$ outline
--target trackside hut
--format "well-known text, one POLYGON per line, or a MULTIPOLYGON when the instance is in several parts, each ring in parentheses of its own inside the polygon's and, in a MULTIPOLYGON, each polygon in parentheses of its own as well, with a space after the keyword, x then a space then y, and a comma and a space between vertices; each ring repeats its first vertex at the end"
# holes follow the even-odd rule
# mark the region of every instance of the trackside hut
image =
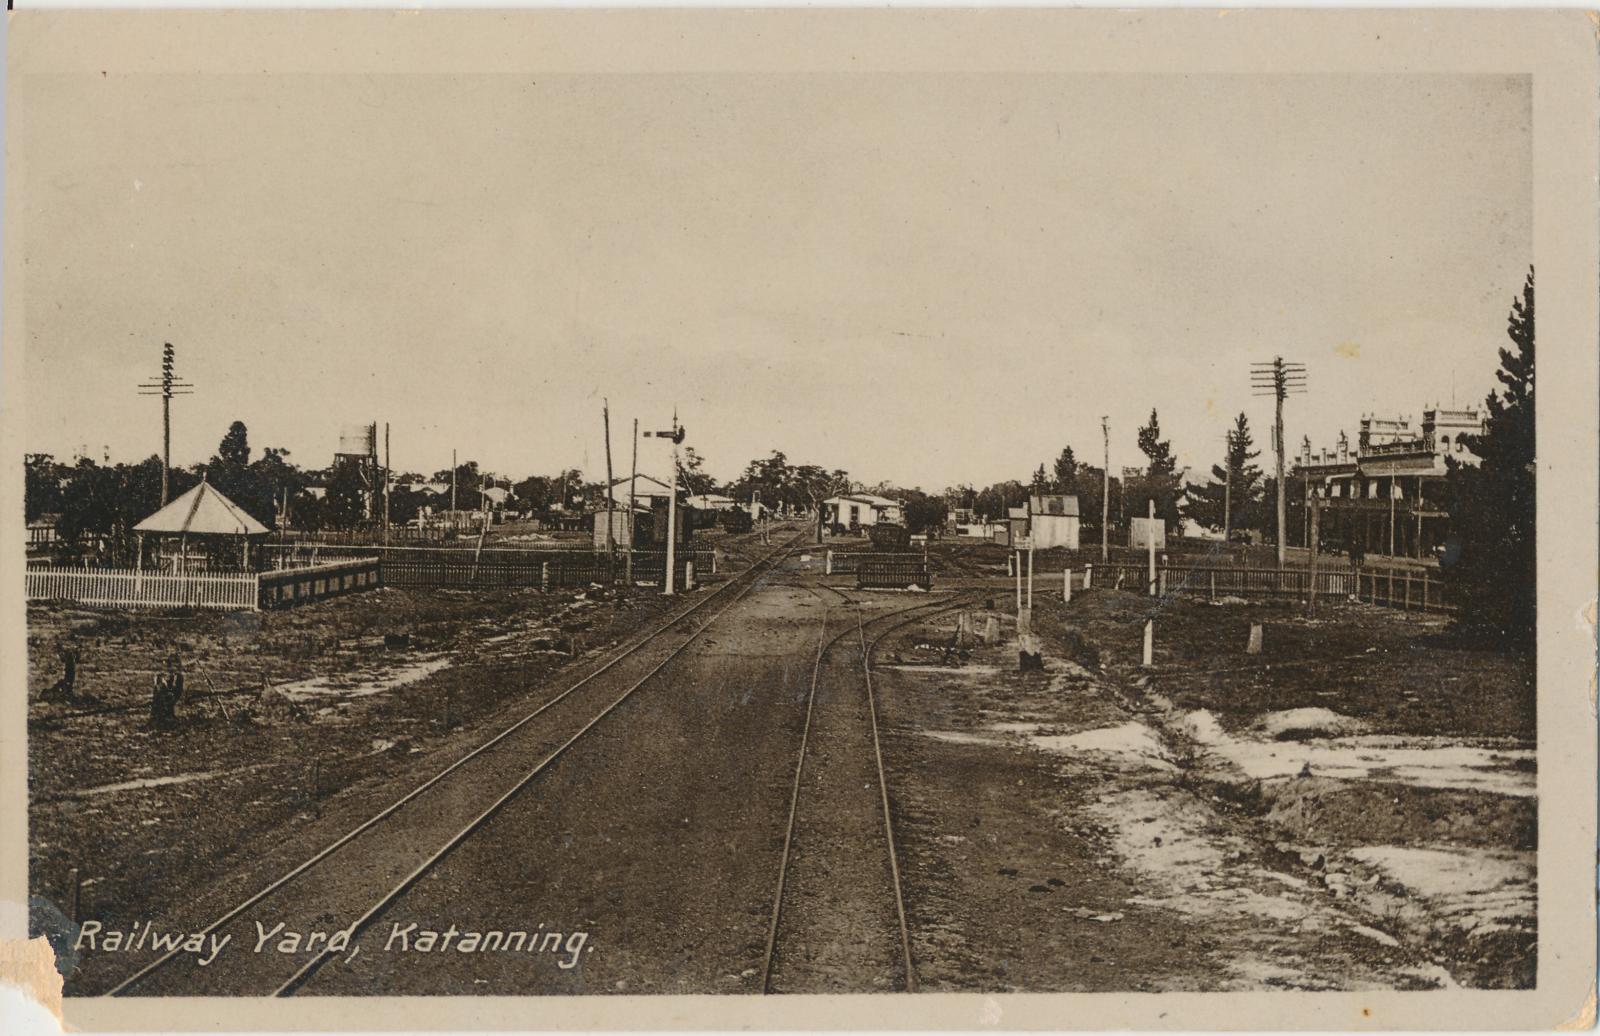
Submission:
POLYGON ((1078 498, 1074 495, 1051 494, 1030 496, 1028 508, 1029 534, 1035 547, 1041 549, 1060 547, 1075 550, 1079 548, 1080 534, 1080 520, 1078 498))

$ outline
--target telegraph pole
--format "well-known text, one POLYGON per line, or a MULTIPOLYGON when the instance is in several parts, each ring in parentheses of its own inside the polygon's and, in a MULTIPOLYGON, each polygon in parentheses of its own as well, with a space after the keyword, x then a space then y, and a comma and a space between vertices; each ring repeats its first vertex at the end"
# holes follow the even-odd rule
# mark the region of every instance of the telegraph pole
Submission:
POLYGON ((1109 483, 1109 439, 1108 416, 1102 416, 1103 444, 1104 448, 1103 465, 1102 524, 1102 562, 1108 561, 1109 483))
POLYGON ((388 544, 390 525, 390 483, 391 479, 390 454, 390 428, 389 423, 385 421, 384 432, 384 456, 383 517, 384 543, 388 544))
POLYGON ((608 399, 603 399, 603 417, 606 453, 607 489, 606 549, 614 564, 615 542, 614 528, 615 514, 615 504, 611 445, 609 429, 609 408, 608 399))
POLYGON ((633 586, 633 555, 635 543, 634 528, 636 505, 637 456, 638 446, 638 421, 635 417, 633 425, 632 462, 630 480, 629 509, 625 528, 629 537, 626 558, 626 578, 629 586, 633 586))
POLYGON ((1231 481, 1232 465, 1233 431, 1225 432, 1225 500, 1224 523, 1224 541, 1225 545, 1231 542, 1231 481))
POLYGON ((139 384, 140 395, 160 395, 162 399, 163 431, 163 462, 161 480, 161 505, 165 505, 169 498, 170 442, 171 433, 170 404, 173 396, 192 394, 193 385, 178 380, 174 370, 175 354, 172 343, 164 343, 161 365, 161 373, 149 382, 139 384))
POLYGON ((1280 568, 1286 563, 1286 511, 1283 407, 1287 394, 1303 394, 1306 390, 1306 369, 1303 364, 1285 361, 1280 355, 1271 361, 1251 364, 1251 378, 1254 395, 1271 395, 1275 397, 1276 414, 1273 432, 1273 441, 1276 457, 1276 495, 1277 563, 1280 568))

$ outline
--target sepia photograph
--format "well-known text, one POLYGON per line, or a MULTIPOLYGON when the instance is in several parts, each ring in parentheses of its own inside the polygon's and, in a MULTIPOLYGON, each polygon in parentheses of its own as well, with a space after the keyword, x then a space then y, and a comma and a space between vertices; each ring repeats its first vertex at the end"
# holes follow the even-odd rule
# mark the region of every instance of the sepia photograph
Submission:
MULTIPOLYGON (((1084 41, 1128 22, 999 11, 986 47, 949 36, 975 13, 823 19, 709 12, 423 18, 172 15, 150 27, 87 12, 14 20, 7 103, 6 454, 11 478, 5 734, 27 925, 70 1006, 175 1029, 186 999, 346 1004, 343 1026, 371 1027, 360 1003, 641 1002, 714 1028, 723 1002, 916 1004, 930 1029, 979 1018, 932 1007, 1032 994, 1205 995, 1262 994, 1277 1026, 1357 1027, 1368 1000, 1318 1001, 1295 994, 1438 994, 1473 1028, 1468 993, 1547 998, 1482 1019, 1549 1027, 1593 1007, 1593 666, 1595 403, 1593 147, 1562 147, 1551 103, 1592 114, 1593 101, 1520 58, 1591 27, 1555 14, 1500 42, 1490 18, 1455 26, 1472 44, 1430 66, 1384 48, 1422 44, 1441 16, 1258 22, 1209 24, 1195 40, 1258 66, 1156 59, 1181 33, 1097 52, 1084 41), (1550 148, 1587 182, 1586 208, 1554 208, 1550 148), (1082 28, 1059 63, 1024 49, 1025 37, 1082 28), (1300 66, 1270 57, 1275 44, 1343 58, 1300 66), (1571 223, 1578 246, 1535 231, 1547 219, 1571 223), (1536 297, 1561 321, 1536 336, 1536 297)), ((1142 1026, 1221 1024, 1199 1012, 1095 1017, 1142 1026)), ((844 1009, 816 1027, 891 1025, 844 1009)))

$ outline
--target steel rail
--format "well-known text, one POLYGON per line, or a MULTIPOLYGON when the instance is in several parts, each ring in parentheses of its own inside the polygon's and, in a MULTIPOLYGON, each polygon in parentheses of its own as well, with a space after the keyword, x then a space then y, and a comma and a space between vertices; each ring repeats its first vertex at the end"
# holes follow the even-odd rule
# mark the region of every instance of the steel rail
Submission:
MULTIPOLYGON (((829 651, 852 633, 862 636, 863 621, 860 601, 827 584, 820 584, 857 610, 857 624, 854 630, 848 628, 828 640, 825 625, 830 609, 825 610, 818 651, 814 662, 792 788, 781 859, 762 968, 761 993, 770 994, 771 975, 776 953, 799 801, 817 690, 823 661, 829 651)), ((878 747, 876 718, 869 678, 868 698, 880 784, 885 804, 885 827, 900 928, 908 991, 914 990, 915 983, 909 947, 909 938, 892 833, 888 825, 887 796, 881 752, 878 747)), ((943 599, 915 604, 865 621, 868 625, 933 607, 932 615, 959 607, 978 590, 957 593, 962 600, 943 599)), ((884 636, 926 615, 902 619, 873 641, 874 646, 884 636)), ((863 639, 863 662, 866 657, 863 639)))
MULTIPOLYGON (((768 571, 777 566, 772 560, 792 552, 796 545, 792 540, 766 555, 695 603, 680 610, 654 629, 643 635, 602 664, 494 736, 457 758, 447 766, 391 804, 358 825, 260 890, 234 906, 197 934, 206 937, 235 920, 246 911, 322 862, 350 842, 387 819, 473 759, 502 742, 531 722, 668 631, 710 604, 741 580, 751 576, 750 583, 733 597, 736 602, 768 571)), ((181 955, 181 948, 175 948, 138 970, 102 995, 118 997, 181 955)), ((703 626, 679 647, 678 652, 704 630, 703 626)))
MULTIPOLYGON (((518 781, 394 886, 359 918, 344 929, 352 938, 385 911, 429 871, 475 832, 577 742, 669 664, 676 659, 724 614, 760 583, 762 575, 775 567, 797 547, 792 543, 775 549, 740 576, 754 573, 754 577, 668 654, 568 739, 537 763, 518 781)), ((324 947, 270 994, 278 998, 292 995, 334 954, 324 947)))

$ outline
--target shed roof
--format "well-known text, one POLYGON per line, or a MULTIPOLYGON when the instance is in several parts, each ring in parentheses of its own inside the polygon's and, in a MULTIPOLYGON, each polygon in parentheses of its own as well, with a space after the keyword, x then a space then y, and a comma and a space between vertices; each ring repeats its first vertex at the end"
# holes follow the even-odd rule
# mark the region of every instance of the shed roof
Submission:
POLYGON ((205 480, 198 485, 181 495, 135 526, 136 531, 175 534, 250 535, 268 533, 267 529, 205 480))
POLYGON ((1076 517, 1080 515, 1078 499, 1076 495, 1066 494, 1045 494, 1043 495, 1031 495, 1029 503, 1029 513, 1039 515, 1055 515, 1076 517))

